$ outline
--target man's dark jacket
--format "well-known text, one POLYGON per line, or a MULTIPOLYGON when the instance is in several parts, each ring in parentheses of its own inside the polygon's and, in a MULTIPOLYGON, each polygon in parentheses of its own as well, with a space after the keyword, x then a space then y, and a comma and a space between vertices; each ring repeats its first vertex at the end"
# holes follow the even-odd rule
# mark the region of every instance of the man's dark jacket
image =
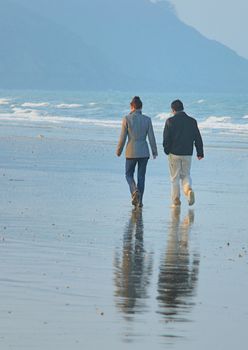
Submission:
POLYGON ((163 138, 163 144, 164 150, 166 154, 183 155, 193 155, 193 146, 195 145, 198 157, 204 157, 203 146, 202 138, 195 119, 187 115, 185 112, 182 111, 175 114, 174 116, 167 119, 164 129, 163 138))

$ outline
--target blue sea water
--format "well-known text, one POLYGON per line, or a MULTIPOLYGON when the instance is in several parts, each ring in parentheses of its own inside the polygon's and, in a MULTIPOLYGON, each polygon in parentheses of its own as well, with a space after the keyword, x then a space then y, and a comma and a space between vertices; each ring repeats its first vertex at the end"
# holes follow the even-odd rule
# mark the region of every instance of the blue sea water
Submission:
MULTIPOLYGON (((0 91, 0 115, 1 135, 30 136, 36 136, 38 130, 43 136, 70 138, 84 140, 95 139, 105 141, 116 141, 121 124, 122 117, 129 112, 129 103, 133 95, 132 93, 114 92, 67 92, 55 91, 51 92, 39 91, 0 91)), ((140 95, 143 101, 143 112, 152 118, 155 132, 160 139, 165 121, 170 115, 170 102, 179 97, 184 103, 186 112, 196 118, 207 145, 248 148, 248 94, 206 94, 190 93, 186 94, 168 93, 152 94, 145 93, 140 95)))

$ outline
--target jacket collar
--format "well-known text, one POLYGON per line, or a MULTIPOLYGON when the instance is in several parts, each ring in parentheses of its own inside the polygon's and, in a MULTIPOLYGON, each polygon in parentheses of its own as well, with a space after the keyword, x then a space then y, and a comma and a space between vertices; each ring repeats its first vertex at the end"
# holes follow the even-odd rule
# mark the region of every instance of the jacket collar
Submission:
POLYGON ((142 109, 136 109, 136 110, 130 113, 131 114, 142 114, 142 109))
POLYGON ((184 110, 180 111, 179 111, 174 114, 174 116, 185 115, 185 114, 184 110))

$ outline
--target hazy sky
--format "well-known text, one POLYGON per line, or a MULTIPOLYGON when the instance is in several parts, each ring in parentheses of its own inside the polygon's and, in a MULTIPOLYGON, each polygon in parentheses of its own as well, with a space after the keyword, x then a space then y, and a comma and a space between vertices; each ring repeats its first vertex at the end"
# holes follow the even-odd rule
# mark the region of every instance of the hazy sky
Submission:
POLYGON ((214 39, 226 45, 234 50, 239 54, 247 58, 248 58, 248 41, 247 37, 248 29, 248 22, 247 18, 248 14, 248 0, 170 0, 175 6, 180 19, 195 28, 210 39, 214 39))

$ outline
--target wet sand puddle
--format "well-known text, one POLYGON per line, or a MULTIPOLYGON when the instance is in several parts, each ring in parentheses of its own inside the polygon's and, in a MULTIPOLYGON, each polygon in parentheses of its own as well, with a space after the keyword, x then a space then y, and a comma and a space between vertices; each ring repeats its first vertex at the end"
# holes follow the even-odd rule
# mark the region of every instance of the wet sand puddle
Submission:
POLYGON ((180 208, 171 209, 171 216, 168 223, 167 231, 165 235, 166 247, 163 249, 156 268, 155 254, 146 247, 144 241, 145 229, 142 210, 133 210, 129 220, 124 229, 122 251, 115 254, 114 265, 115 302, 118 312, 122 314, 125 322, 123 334, 123 342, 130 343, 140 342, 149 337, 158 338, 157 343, 172 344, 176 339, 181 340, 185 338, 184 325, 191 321, 191 312, 195 305, 200 259, 200 255, 196 249, 190 249, 190 233, 194 220, 194 210, 189 210, 186 216, 181 218, 180 208))

